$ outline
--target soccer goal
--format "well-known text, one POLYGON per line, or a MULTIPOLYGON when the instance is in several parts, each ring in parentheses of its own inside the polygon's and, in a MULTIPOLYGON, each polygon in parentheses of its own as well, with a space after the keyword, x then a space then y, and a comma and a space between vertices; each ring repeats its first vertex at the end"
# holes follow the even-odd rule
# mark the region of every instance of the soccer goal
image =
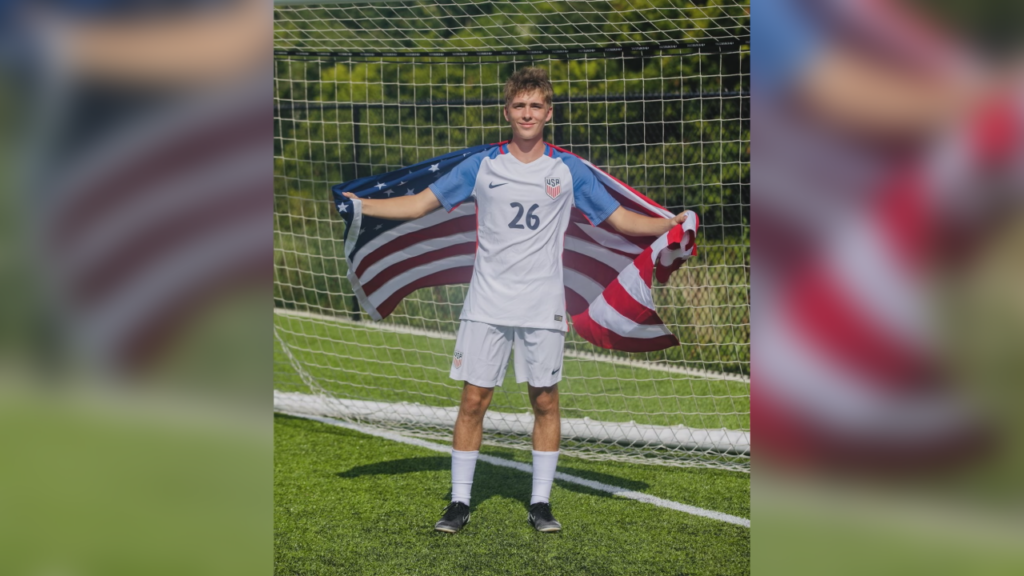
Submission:
MULTIPOLYGON (((535 2, 443 0, 438 2, 275 2, 275 222, 274 226, 275 410, 329 416, 428 438, 450 440, 462 384, 448 379, 465 284, 422 288, 404 299, 389 317, 376 323, 362 311, 345 274, 344 225, 331 200, 331 185, 411 165, 454 150, 509 139, 510 131, 502 116, 502 88, 509 75, 522 66, 546 67, 555 89, 554 116, 544 138, 585 158, 673 212, 692 210, 701 216, 698 254, 653 292, 658 313, 682 344, 659 352, 631 354, 600 349, 569 332, 561 385, 564 453, 582 457, 749 471, 750 443, 749 10, 747 1, 535 2)), ((510 370, 485 419, 485 444, 529 449, 532 424, 526 384, 516 384, 510 370)))

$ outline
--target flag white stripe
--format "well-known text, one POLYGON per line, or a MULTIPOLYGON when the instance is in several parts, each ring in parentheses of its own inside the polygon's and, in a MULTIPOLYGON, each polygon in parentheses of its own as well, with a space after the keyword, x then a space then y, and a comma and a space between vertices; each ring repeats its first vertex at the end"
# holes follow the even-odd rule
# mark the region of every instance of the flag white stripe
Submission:
MULTIPOLYGON (((88 228, 81 230, 78 236, 67 242, 55 256, 66 269, 68 278, 83 275, 119 249, 141 237, 154 228, 178 216, 203 210, 209 202, 216 203, 225 199, 232 187, 240 187, 239 174, 251 173, 252 159, 261 155, 250 146, 239 150, 229 156, 214 157, 205 165, 194 166, 165 180, 145 182, 110 210, 98 215, 88 228)), ((56 237, 59 231, 51 230, 47 232, 56 237)), ((60 218, 53 218, 49 222, 58 222, 60 218)))
POLYGON ((585 224, 577 223, 576 225, 585 233, 597 244, 612 249, 632 254, 639 254, 643 252, 643 249, 626 240, 621 236, 596 227, 585 224))
POLYGON ((651 252, 650 257, 652 265, 656 265, 660 253, 666 249, 669 243, 668 238, 668 233, 665 233, 654 241, 650 246, 651 252))
POLYGON ((476 231, 470 231, 423 241, 391 254, 383 258, 366 269, 359 277, 363 284, 370 282, 377 274, 391 266, 400 262, 437 250, 464 243, 476 244, 476 231))
POLYGON ((618 272, 633 263, 631 259, 609 250, 602 246, 567 235, 565 238, 565 249, 585 255, 601 262, 618 272))
POLYGON ((356 267, 357 263, 352 260, 352 255, 358 240, 358 235, 361 229, 362 217, 361 210, 362 201, 359 199, 352 199, 351 204, 352 214, 351 221, 346 230, 344 251, 346 259, 349 263, 349 271, 350 281, 356 267))
POLYGON ((444 209, 439 209, 421 218, 408 221, 390 230, 379 235, 361 247, 354 260, 350 258, 352 268, 358 268, 363 258, 391 241, 404 235, 430 227, 455 218, 475 214, 475 203, 464 203, 448 214, 444 209))
POLYGON ((638 324, 623 316, 610 305, 601 295, 590 304, 589 313, 591 319, 604 328, 621 336, 632 338, 647 339, 655 338, 672 334, 664 325, 646 325, 638 324))
POLYGON ((133 330, 144 324, 141 320, 163 309, 178 295, 187 294, 191 288, 218 276, 218 271, 241 256, 252 253, 251 247, 266 242, 266 225, 262 218, 249 217, 225 222, 219 227, 198 236, 176 241, 171 250, 150 261, 104 293, 100 301, 79 312, 81 316, 78 326, 83 330, 82 337, 86 346, 106 358, 125 345, 133 330))
POLYGON ((465 266, 473 266, 475 259, 475 254, 465 254, 447 258, 416 267, 397 275, 368 296, 370 303, 376 308, 385 301, 393 294, 405 286, 427 275, 444 270, 465 266))
POLYGON ((930 316, 927 299, 920 298, 920 281, 916 281, 912 268, 901 264, 900 260, 894 253, 878 220, 870 218, 856 218, 843 228, 834 233, 832 242, 827 248, 830 259, 825 260, 827 268, 834 274, 840 285, 845 287, 847 295, 863 310, 870 311, 871 319, 887 332, 896 335, 909 342, 927 342, 934 337, 935 328, 928 320, 930 316))
POLYGON ((566 267, 563 271, 563 277, 565 286, 573 290, 588 302, 592 302, 601 295, 605 287, 599 283, 583 274, 573 269, 566 267))
POLYGON ((619 274, 618 279, 620 283, 634 300, 651 310, 655 310, 652 293, 633 262, 629 262, 631 263, 619 274))
POLYGON ((670 266, 676 259, 688 259, 689 255, 684 252, 682 248, 678 248, 676 249, 667 249, 662 251, 658 256, 658 261, 657 263, 663 266, 670 266))

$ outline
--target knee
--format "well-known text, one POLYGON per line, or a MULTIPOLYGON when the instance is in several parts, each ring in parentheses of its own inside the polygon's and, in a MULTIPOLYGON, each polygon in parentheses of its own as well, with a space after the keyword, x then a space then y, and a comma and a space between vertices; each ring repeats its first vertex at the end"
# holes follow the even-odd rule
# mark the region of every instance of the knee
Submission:
POLYGON ((559 408, 557 396, 549 393, 539 395, 534 398, 533 405, 535 416, 540 417, 548 417, 557 416, 559 412, 559 408))
POLYGON ((485 415, 486 407, 481 403, 475 403, 465 402, 460 408, 460 416, 474 420, 479 420, 485 415))
POLYGON ((477 395, 468 395, 463 400, 460 407, 460 414, 467 418, 478 419, 483 417, 489 404, 489 398, 477 395))

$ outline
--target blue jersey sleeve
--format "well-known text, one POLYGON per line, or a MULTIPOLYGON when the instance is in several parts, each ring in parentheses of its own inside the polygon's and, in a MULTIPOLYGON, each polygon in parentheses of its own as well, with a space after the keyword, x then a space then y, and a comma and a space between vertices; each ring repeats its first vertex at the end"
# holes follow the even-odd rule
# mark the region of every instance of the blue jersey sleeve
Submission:
POLYGON ((429 187, 447 211, 450 212, 459 204, 472 196, 479 169, 486 152, 481 152, 467 158, 441 177, 429 187))
POLYGON ((601 223, 617 209, 620 205, 608 192, 595 175, 592 169, 574 157, 567 157, 562 159, 569 168, 572 179, 574 199, 574 205, 582 211, 591 222, 595 226, 601 223))

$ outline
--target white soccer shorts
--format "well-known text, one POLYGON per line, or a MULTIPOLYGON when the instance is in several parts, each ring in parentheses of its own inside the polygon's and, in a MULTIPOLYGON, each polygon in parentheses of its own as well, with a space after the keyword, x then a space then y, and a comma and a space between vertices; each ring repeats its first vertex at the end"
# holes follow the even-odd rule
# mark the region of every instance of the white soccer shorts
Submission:
POLYGON ((565 333, 558 330, 500 326, 467 320, 461 320, 450 375, 452 379, 465 381, 477 386, 491 388, 501 385, 506 373, 510 352, 515 348, 514 365, 517 383, 527 382, 534 387, 549 387, 561 381, 565 333))

